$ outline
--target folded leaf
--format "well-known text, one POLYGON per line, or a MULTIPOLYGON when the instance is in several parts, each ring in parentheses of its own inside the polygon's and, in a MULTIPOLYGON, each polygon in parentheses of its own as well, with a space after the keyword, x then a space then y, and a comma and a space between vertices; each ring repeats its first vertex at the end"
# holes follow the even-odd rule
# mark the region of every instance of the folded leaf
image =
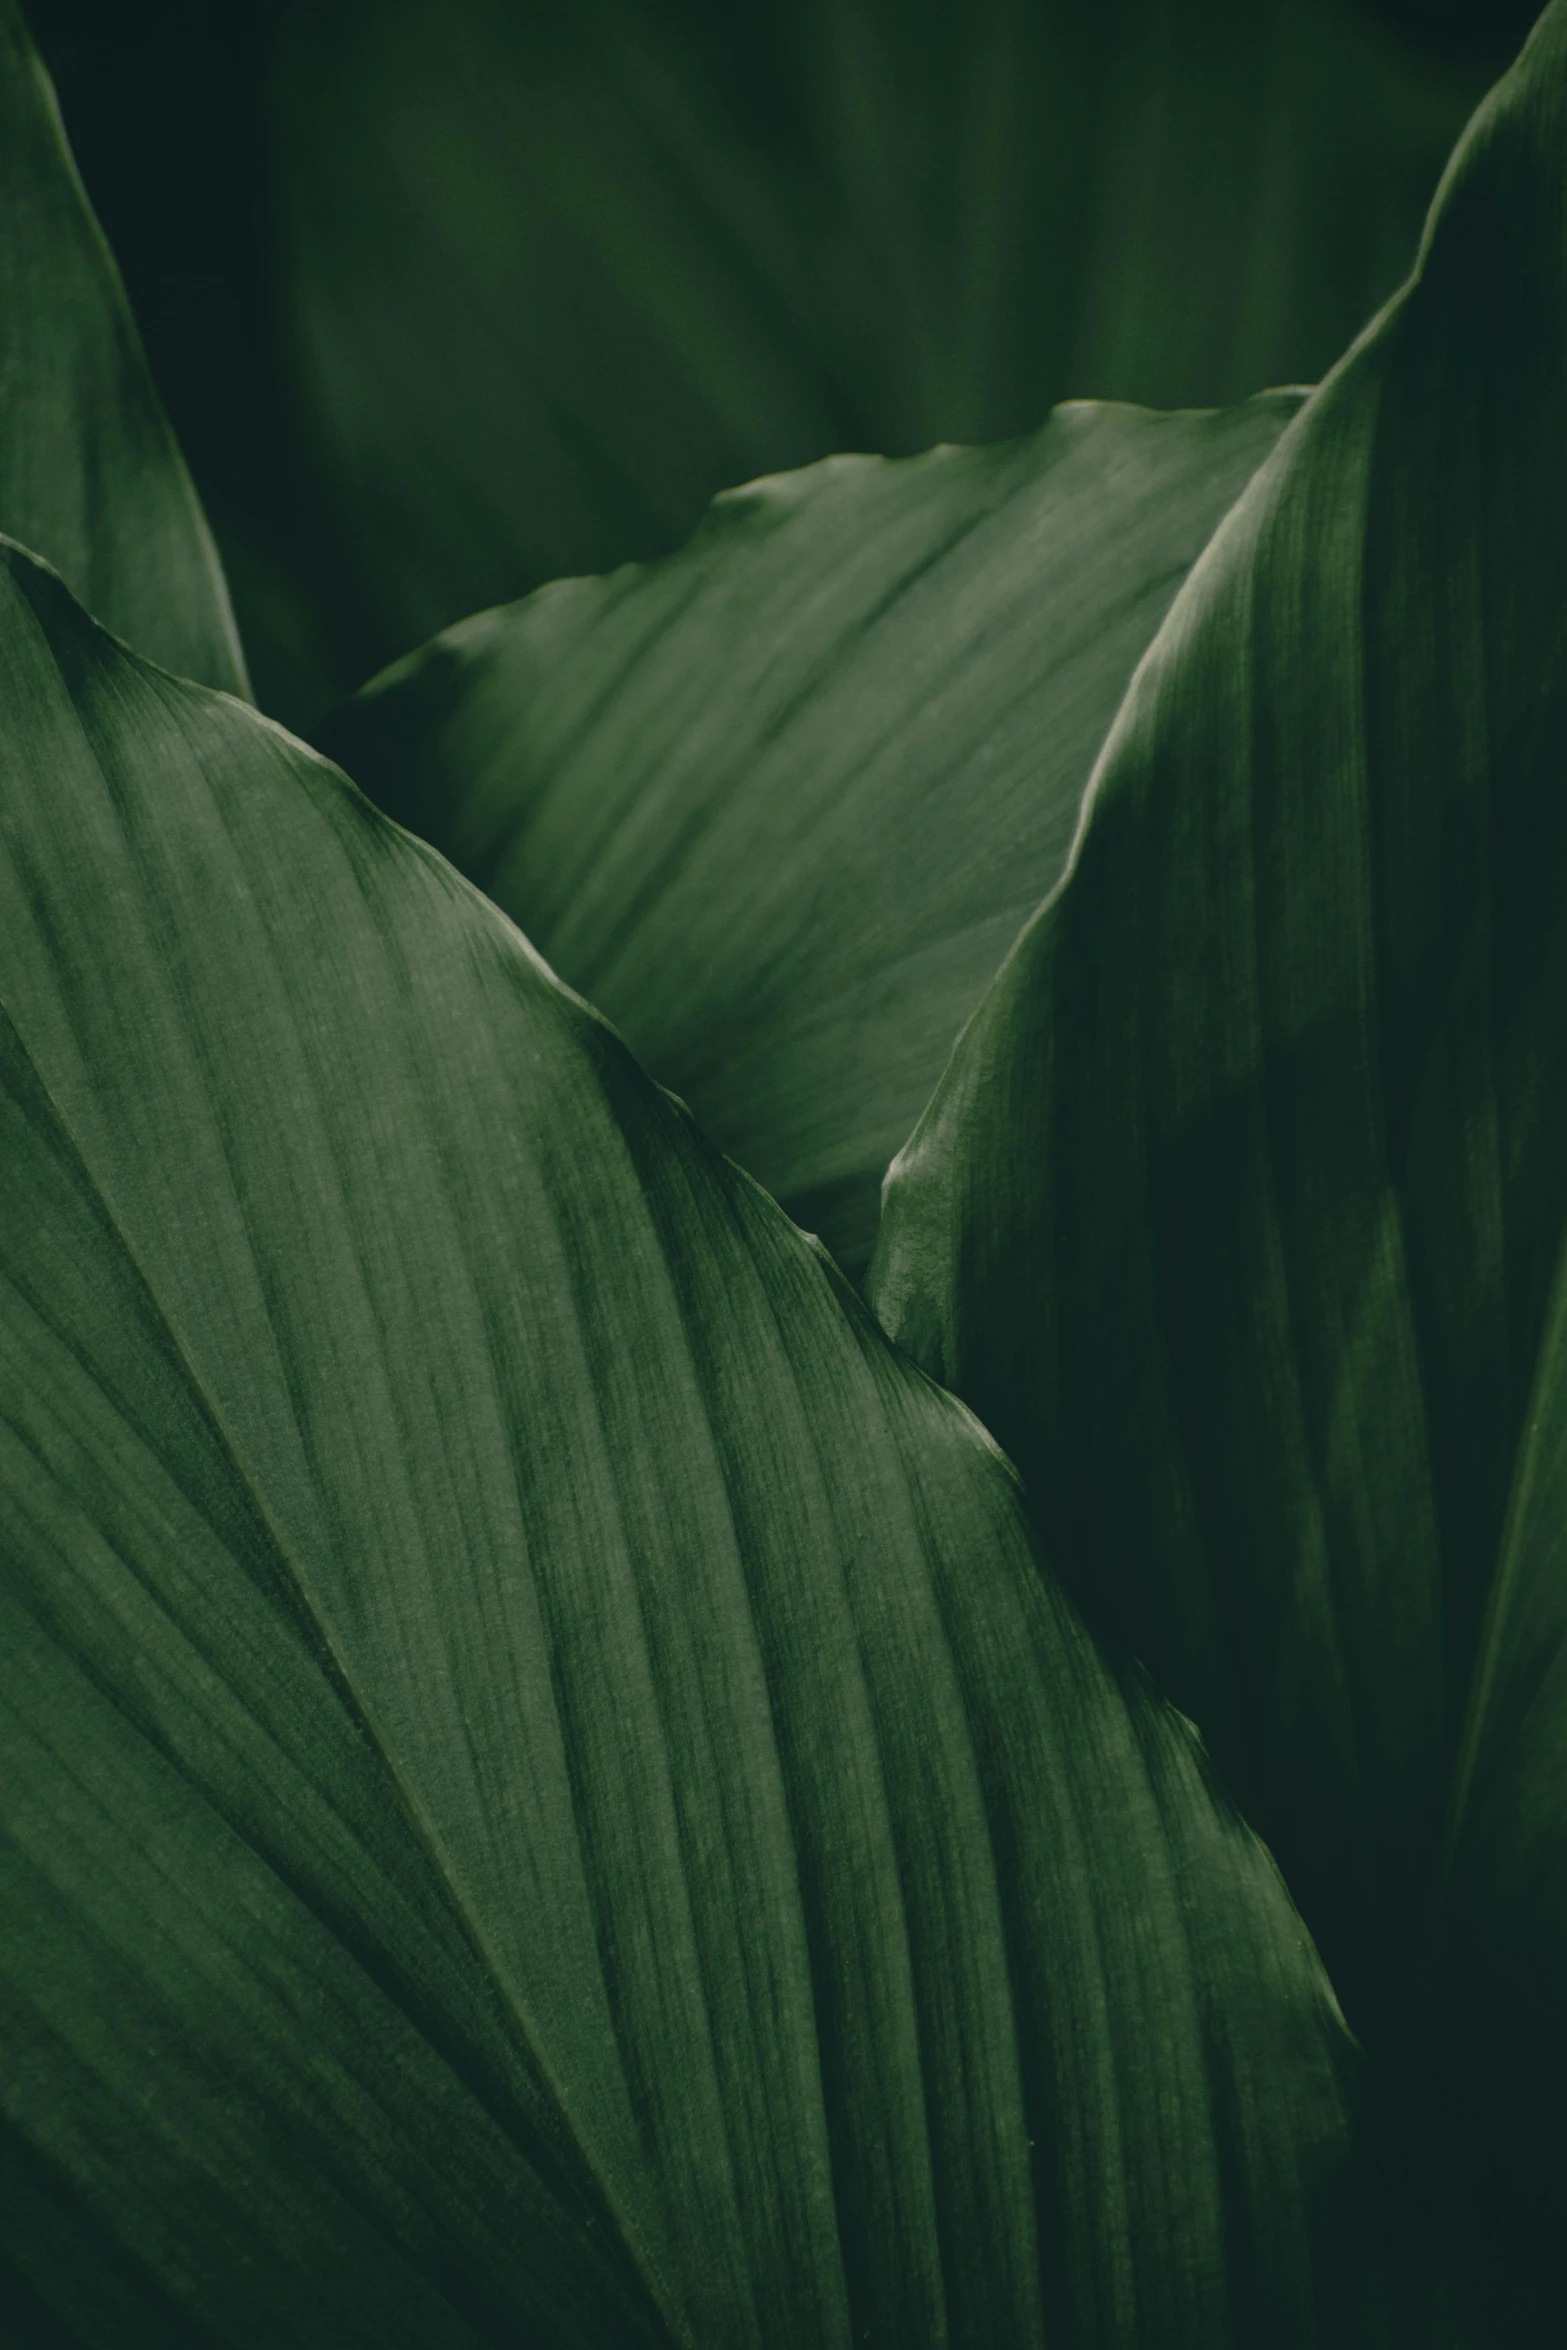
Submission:
MULTIPOLYGON (((1566 1222, 1567 812, 1559 768, 1567 670, 1567 11, 1556 5, 1470 130, 1443 184, 1413 282, 1308 404, 1212 544, 1141 669, 1091 787, 1079 855, 988 994, 891 1182, 872 1289, 886 1325, 974 1404, 1021 1465, 1076 1583, 1198 1717, 1261 1822, 1368 2031, 1407 2026, 1411 1975, 1430 1961, 1440 1848, 1446 1888, 1488 1956, 1462 2000, 1505 2041, 1530 1997, 1567 2016, 1567 1920, 1557 1453, 1563 1404, 1553 1290, 1566 1222)), ((1541 2069, 1543 2046, 1520 2036, 1513 2061, 1541 2069)))
POLYGON ((1095 1649, 1037 1559, 1013 1475, 973 1420, 894 1353, 824 1257, 706 1141, 481 897, 279 729, 142 664, 87 623, 52 574, 13 548, 0 568, 7 743, 0 808, 0 998, 8 1016, 6 1149, 4 1799, 19 1897, 0 1900, 8 2121, 104 2235, 96 2267, 40 2279, 64 2309, 133 2273, 221 2340, 679 2339, 702 2344, 1304 2344, 1383 2340, 1384 2309, 1354 2160, 1352 2046, 1280 1880, 1213 1780, 1189 1727, 1095 1649))
POLYGON ((222 573, 199 503, 151 379, 117 270, 77 173, 47 74, 33 50, 14 0, 0 0, 0 429, 0 528, 44 553, 103 625, 176 673, 244 695, 249 687, 222 573))
POLYGON ((301 416, 349 572, 390 656, 461 616, 549 580, 673 549, 721 487, 856 447, 906 455, 944 440, 977 444, 1027 432, 1057 400, 1091 394, 1167 408, 1239 401, 1267 383, 1315 379, 1401 276, 1446 151, 1485 84, 1413 54, 1346 7, 1278 0, 973 0, 961 11, 918 0, 342 0, 289 7, 269 101, 286 255, 286 317, 301 416))
POLYGON ((551 586, 522 603, 462 624, 364 690, 322 738, 379 804, 436 845, 516 918, 551 964, 617 1023, 645 1065, 687 1100, 707 1131, 854 1269, 870 1256, 886 1164, 910 1132, 966 1019, 1025 916, 1060 872, 1075 827, 1082 788, 1131 672, 1199 549, 1297 407, 1300 394, 1279 391, 1229 411, 1166 415, 1079 403, 1062 408, 1030 439, 988 450, 945 448, 903 463, 848 456, 724 496, 687 549, 660 565, 551 586))

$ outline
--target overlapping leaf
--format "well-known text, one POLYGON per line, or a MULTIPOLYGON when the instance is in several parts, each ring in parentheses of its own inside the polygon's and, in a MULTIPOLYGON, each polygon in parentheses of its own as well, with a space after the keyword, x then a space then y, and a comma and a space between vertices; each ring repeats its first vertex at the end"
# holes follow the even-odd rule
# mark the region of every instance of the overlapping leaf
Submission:
POLYGON ((1239 401, 1268 383, 1316 378, 1400 278, 1446 151, 1483 86, 1407 55, 1350 9, 1301 0, 974 0, 959 15, 929 0, 359 0, 291 9, 272 104, 298 403, 345 556, 389 654, 542 581, 672 549, 722 487, 852 447, 898 454, 1025 433, 1060 399, 1090 394, 1168 407, 1239 401))
POLYGON ((28 41, 15 0, 0 0, 0 420, 0 528, 46 555, 103 625, 177 673, 244 695, 249 689, 222 574, 199 503, 154 388, 116 268, 77 175, 47 76, 28 41))
POLYGON ((896 1356, 829 1266, 463 881, 276 728, 141 664, 86 622, 52 574, 12 549, 0 574, 0 1001, 7 1021, 3 1330, 6 1898, 0 1905, 4 2104, 33 2209, 63 2209, 92 2256, 35 2263, 34 2286, 98 2341, 137 2294, 217 2339, 993 2343, 1322 2344, 1381 2339, 1383 2311, 1354 2170, 1348 2041, 1268 1856, 1229 1810, 1185 1724, 1096 1652, 1037 1559, 1011 1473, 968 1415, 896 1356))
POLYGON ((1082 788, 1131 672, 1198 551, 1297 407, 1301 394, 1271 393, 1232 411, 1169 415, 1075 403, 1027 440, 989 450, 943 449, 904 463, 845 457, 726 496, 682 554, 650 568, 561 584, 457 627, 364 691, 322 738, 375 799, 437 846, 511 914, 555 967, 617 1023, 651 1072, 686 1098, 706 1130, 854 1269, 871 1254, 884 1170, 923 1108, 962 1025, 1026 915, 1057 876, 1074 832, 1082 788))
MULTIPOLYGON (((1465 139, 1439 197, 1413 284, 1300 414, 1179 597, 1105 749, 1076 862, 993 986, 891 1183, 873 1286, 885 1322, 972 1402, 1022 1465, 1083 1594, 1124 1629, 1209 1733, 1268 1830, 1357 2014, 1388 2036, 1411 2023, 1414 1978, 1438 1961, 1462 2032, 1481 2035, 1480 2073, 1515 2068, 1555 2150, 1567 1981, 1567 1847, 1563 1844, 1559 1261, 1567 1219, 1567 807, 1562 766, 1567 599, 1567 11, 1555 6, 1465 139)), ((1494 2113, 1470 2132, 1483 2165, 1517 2157, 1494 2113)), ((1519 2204, 1533 2192, 1527 2153, 1506 2192, 1519 2204)))

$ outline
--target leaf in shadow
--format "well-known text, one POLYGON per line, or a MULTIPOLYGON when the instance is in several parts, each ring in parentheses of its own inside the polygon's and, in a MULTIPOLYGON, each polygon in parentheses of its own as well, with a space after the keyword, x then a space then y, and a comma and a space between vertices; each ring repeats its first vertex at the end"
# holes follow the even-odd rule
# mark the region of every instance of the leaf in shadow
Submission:
POLYGON ((1431 61, 1324 0, 975 0, 959 14, 926 0, 360 0, 284 13, 269 104, 282 249, 281 325, 330 527, 389 658, 462 616, 556 578, 666 553, 690 533, 715 491, 850 448, 906 455, 941 441, 986 443, 1028 432, 1056 401, 1091 395, 1167 408, 1236 403, 1270 383, 1315 380, 1404 272, 1441 164, 1485 81, 1431 61))
POLYGON ((103 625, 177 674, 248 697, 249 688, 223 576, 199 502, 153 385, 117 270, 77 174, 48 77, 33 50, 14 0, 0 0, 0 412, 0 528, 46 555, 103 625))
POLYGON ((1567 1124, 1561 1113, 1567 817, 1560 787, 1567 525, 1567 13, 1555 6, 1467 135, 1442 186, 1414 280, 1304 408, 1194 571, 1136 679, 1091 786, 1079 855, 987 994, 893 1177, 871 1287, 884 1322, 979 1410, 1022 1468, 1079 1594, 1190 1708, 1277 1849, 1361 2029, 1420 2068, 1461 2041, 1475 2094, 1443 2153, 1497 2173, 1497 2203, 1555 2202, 1567 2174, 1557 2123, 1567 2027, 1556 1486, 1558 1262, 1567 1200, 1567 1124))

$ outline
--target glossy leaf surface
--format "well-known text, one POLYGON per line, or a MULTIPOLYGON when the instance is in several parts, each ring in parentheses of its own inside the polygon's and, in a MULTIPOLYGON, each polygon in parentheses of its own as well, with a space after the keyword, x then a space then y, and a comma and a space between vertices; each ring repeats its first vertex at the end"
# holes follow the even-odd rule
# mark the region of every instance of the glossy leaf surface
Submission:
POLYGON ((1117 1623, 1202 1725, 1270 1834, 1356 2015, 1380 2038, 1477 2038, 1476 2076, 1512 2077, 1519 2112, 1467 2124, 1475 2159, 1514 2173, 1508 2197, 1559 2211, 1567 1930, 1560 1543, 1560 1254, 1567 1217, 1567 801, 1562 790, 1567 519, 1567 13, 1556 6, 1472 127, 1443 186, 1413 283, 1302 411, 1178 598, 1105 748, 1076 862, 989 992, 892 1181, 872 1289, 886 1325, 971 1401, 1019 1461, 1090 1611, 1117 1623), (1528 2148, 1536 2128, 1555 2146, 1543 2171, 1528 2148))
POLYGON ((29 41, 14 0, 0 3, 0 529, 42 552, 102 624, 169 669, 242 695, 249 689, 219 562, 195 492, 153 386, 114 262, 77 175, 50 83, 29 41))
POLYGON ((13 548, 0 571, 5 737, 0 822, 0 997, 5 1013, 3 1802, 16 1895, 0 1903, 5 2109, 30 2201, 90 2251, 33 2278, 95 2340, 153 2295, 218 2340, 1192 2344, 1377 2341, 1382 2317, 1350 2141, 1350 2043, 1271 1862, 1229 1808, 1186 1725, 1096 1651, 1039 1561, 1011 1472, 970 1417, 894 1353, 827 1262, 643 1075, 611 1030, 555 983, 501 914, 279 729, 138 662, 86 622, 53 575, 13 548))
POLYGON ((520 604, 463 623, 365 690, 324 732, 325 743, 382 806, 436 845, 516 919, 552 965, 617 1023, 648 1069, 688 1101, 705 1129, 854 1269, 871 1254, 884 1170, 923 1109, 955 1039, 1026 915, 1057 877, 1073 835, 1082 789, 1130 674, 1193 559, 1296 408, 1301 395, 1281 391, 1229 411, 1168 414, 1076 403, 1026 440, 987 450, 945 448, 900 464, 852 456, 725 495, 689 547, 660 565, 550 586, 520 604))

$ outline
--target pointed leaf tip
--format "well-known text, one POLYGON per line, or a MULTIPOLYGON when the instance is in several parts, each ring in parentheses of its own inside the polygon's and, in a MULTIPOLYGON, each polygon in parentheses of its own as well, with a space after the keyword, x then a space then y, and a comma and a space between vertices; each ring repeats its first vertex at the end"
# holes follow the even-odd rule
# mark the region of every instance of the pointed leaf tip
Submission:
POLYGON ((116 266, 77 173, 52 87, 13 0, 0 0, 0 417, 0 530, 45 557, 104 626, 171 671, 248 698, 249 687, 223 575, 204 515, 152 381, 116 266))

